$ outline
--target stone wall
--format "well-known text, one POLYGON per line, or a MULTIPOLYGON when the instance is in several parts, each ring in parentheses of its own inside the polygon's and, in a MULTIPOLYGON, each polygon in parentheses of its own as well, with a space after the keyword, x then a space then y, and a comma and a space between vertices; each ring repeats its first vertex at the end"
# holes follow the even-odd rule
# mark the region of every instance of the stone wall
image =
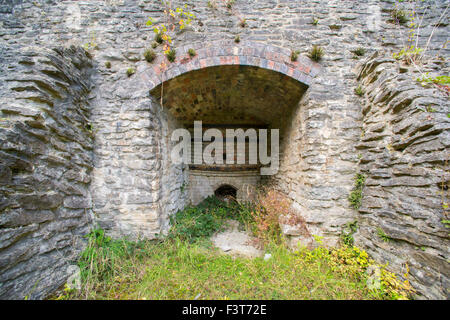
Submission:
MULTIPOLYGON (((449 283, 450 271, 448 263, 450 245, 448 230, 442 220, 448 220, 448 204, 449 194, 448 187, 450 176, 448 168, 450 137, 450 126, 448 97, 433 85, 422 86, 412 78, 410 74, 420 75, 413 66, 401 65, 391 58, 376 53, 361 66, 359 76, 361 86, 367 91, 363 100, 363 130, 359 142, 356 146, 359 156, 359 171, 367 176, 361 206, 358 211, 359 231, 356 237, 358 244, 363 247, 377 260, 383 263, 389 262, 392 269, 404 274, 409 267, 411 283, 429 298, 449 297, 449 283)), ((442 66, 438 59, 424 67, 426 71, 440 70, 442 66)))
MULTIPOLYGON (((331 245, 337 244, 343 226, 357 219, 356 211, 349 207, 348 196, 352 188, 353 177, 358 169, 358 152, 354 145, 361 135, 361 104, 354 92, 358 84, 356 67, 359 58, 352 53, 359 47, 365 48, 368 54, 374 51, 396 51, 406 43, 405 27, 391 24, 389 15, 394 3, 393 1, 358 3, 341 2, 329 2, 321 10, 316 7, 301 16, 300 20, 294 20, 293 25, 307 26, 314 16, 319 20, 318 28, 313 31, 309 26, 299 35, 296 27, 289 28, 291 38, 303 43, 309 38, 310 43, 323 45, 327 56, 321 63, 321 72, 315 78, 296 109, 284 119, 280 119, 278 127, 282 129, 281 168, 279 172, 274 178, 275 185, 293 199, 295 207, 307 222, 311 233, 325 237, 324 242, 331 245)), ((418 36, 418 43, 423 47, 432 30, 432 26, 426 24, 427 18, 434 22, 438 20, 439 12, 431 10, 424 20, 424 27, 418 36)), ((444 35, 445 25, 436 31, 441 35, 433 39, 434 53, 439 52, 439 44, 445 43, 444 35)), ((435 2, 436 8, 443 3, 435 2)), ((439 53, 445 56, 445 49, 439 53)))
MULTIPOLYGON (((187 168, 172 164, 169 158, 171 130, 178 126, 178 120, 148 92, 157 70, 143 59, 143 53, 153 40, 152 28, 145 25, 149 16, 160 22, 164 13, 159 2, 151 0, 35 1, 0 1, 0 75, 5 84, 0 89, 2 113, 1 188, 3 193, 0 217, 0 296, 10 298, 23 298, 37 282, 32 298, 41 298, 62 282, 66 260, 58 257, 67 257, 78 250, 78 245, 69 245, 75 237, 87 231, 89 213, 92 208, 96 223, 114 236, 151 237, 168 229, 168 216, 184 206, 189 200, 183 190, 189 174, 187 168), (79 49, 52 50, 71 45, 84 48, 91 54, 90 59, 79 49), (137 72, 129 78, 125 72, 131 67, 137 72), (32 54, 25 54, 27 47, 33 47, 32 54)), ((397 184, 408 176, 397 172, 398 179, 378 176, 370 171, 380 153, 358 148, 362 129, 371 131, 370 113, 364 113, 371 95, 364 102, 353 92, 358 83, 358 59, 352 51, 364 47, 369 55, 378 50, 390 55, 407 45, 408 27, 392 23, 391 14, 395 1, 318 0, 314 1, 267 0, 236 1, 231 11, 219 1, 211 9, 204 0, 188 1, 188 10, 193 11, 197 18, 192 25, 174 36, 174 46, 181 53, 172 70, 182 70, 180 59, 190 44, 216 47, 221 44, 251 49, 252 58, 228 62, 239 64, 259 60, 260 48, 271 47, 288 57, 291 50, 300 50, 300 61, 309 61, 306 56, 312 45, 321 45, 326 54, 308 81, 309 87, 296 107, 271 124, 282 129, 283 146, 280 171, 273 181, 279 189, 290 196, 308 224, 311 233, 325 236, 328 244, 335 244, 346 223, 361 219, 361 244, 372 248, 373 255, 395 261, 396 255, 372 234, 379 222, 386 233, 401 240, 395 246, 406 243, 399 230, 406 226, 420 228, 420 238, 429 239, 427 243, 409 240, 424 246, 426 251, 414 251, 413 271, 416 284, 431 297, 445 297, 443 280, 432 280, 447 272, 448 253, 438 247, 444 243, 445 233, 438 222, 442 205, 433 192, 438 192, 436 177, 429 169, 436 165, 438 176, 443 169, 442 154, 435 157, 419 153, 417 141, 423 141, 422 146, 443 153, 448 125, 447 119, 435 118, 436 124, 416 130, 397 120, 414 108, 414 104, 391 117, 383 113, 375 121, 393 123, 386 126, 392 133, 393 154, 407 153, 422 186, 370 185, 379 180, 397 184), (360 213, 350 208, 347 198, 353 186, 353 177, 359 169, 369 176, 360 213), (376 200, 395 203, 394 198, 416 215, 427 216, 412 218, 399 209, 382 210, 372 205, 376 200), (405 134, 409 145, 395 141, 405 134), (430 220, 439 235, 431 235, 430 220), (235 35, 240 35, 241 43, 234 45, 235 35), (247 27, 241 27, 239 19, 246 19, 247 27), (384 216, 379 212, 388 212, 396 218, 384 216), (419 194, 426 189, 427 197, 419 194)), ((424 47, 432 33, 427 53, 448 57, 450 48, 441 48, 448 36, 448 23, 444 21, 433 27, 448 3, 443 0, 431 1, 418 38, 419 46, 424 47)), ((211 65, 221 65, 220 55, 231 57, 235 53, 218 51, 211 65)), ((275 60, 273 70, 290 75, 289 70, 275 60)), ((396 170, 406 170, 391 158, 384 164, 396 170)), ((362 83, 374 76, 360 76, 362 83)), ((441 69, 448 73, 448 66, 444 62, 441 69)), ((162 49, 160 45, 156 50, 161 58, 162 49)), ((208 60, 209 51, 205 50, 205 64, 208 60)), ((199 69, 206 67, 198 63, 193 66, 199 69)), ((409 76, 400 68, 401 77, 409 76)), ((374 81, 380 88, 385 84, 374 81)), ((177 0, 174 5, 185 4, 177 0)))
POLYGON ((159 217, 160 227, 160 233, 167 234, 170 227, 169 222, 169 216, 184 208, 187 204, 191 202, 188 192, 186 192, 186 187, 189 183, 189 167, 185 164, 173 164, 170 158, 171 148, 177 143, 171 140, 171 134, 174 130, 182 127, 180 123, 176 120, 167 112, 162 108, 160 113, 163 123, 167 123, 167 127, 163 125, 162 136, 162 149, 161 153, 162 157, 161 164, 162 168, 161 175, 160 191, 161 195, 160 205, 161 209, 161 213, 159 217))
POLYGON ((50 50, 25 46, 21 51, 10 51, 2 56, 5 62, 0 75, 3 82, 0 104, 1 115, 0 136, 0 209, 0 298, 42 298, 62 285, 68 276, 67 269, 70 263, 75 261, 82 247, 81 237, 89 231, 91 216, 91 198, 88 187, 91 180, 93 140, 92 128, 89 120, 92 64, 91 57, 81 48, 50 50))
POLYGON ((124 236, 134 239, 143 237, 152 238, 167 228, 167 215, 183 208, 185 200, 179 189, 184 182, 182 166, 170 165, 170 134, 175 122, 161 107, 158 102, 150 97, 146 89, 137 77, 130 79, 126 76, 104 67, 99 72, 109 75, 99 89, 93 103, 94 107, 92 118, 95 134, 95 168, 92 174, 93 179, 91 187, 93 198, 93 209, 99 227, 106 229, 111 236, 118 237, 124 236))

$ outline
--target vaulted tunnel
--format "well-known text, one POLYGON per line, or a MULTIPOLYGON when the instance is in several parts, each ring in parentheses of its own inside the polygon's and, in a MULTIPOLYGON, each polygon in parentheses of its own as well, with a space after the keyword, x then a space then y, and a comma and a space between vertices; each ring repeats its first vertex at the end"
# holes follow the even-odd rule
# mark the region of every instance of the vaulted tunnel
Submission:
MULTIPOLYGON (((188 72, 173 78, 154 88, 151 93, 158 101, 162 101, 163 109, 168 111, 179 125, 192 131, 194 121, 202 121, 204 130, 211 128, 217 128, 222 131, 225 138, 225 130, 242 128, 244 131, 250 128, 259 129, 263 128, 272 129, 280 129, 280 140, 283 139, 284 132, 290 128, 290 116, 297 106, 308 86, 282 73, 260 67, 243 65, 226 65, 209 67, 188 72)), ((239 164, 189 165, 189 179, 190 199, 194 204, 198 203, 207 196, 215 194, 222 189, 217 189, 217 185, 231 185, 236 186, 233 195, 238 200, 246 200, 248 195, 245 190, 256 187, 261 179, 259 162, 255 165, 249 163, 250 147, 247 139, 245 154, 246 164, 239 164)), ((204 141, 204 147, 210 143, 204 141)), ((227 159, 224 153, 222 159, 227 159)), ((236 149, 235 160, 238 153, 236 149)), ((224 196, 219 192, 219 197, 224 196)))
POLYGON ((175 118, 186 126, 191 126, 194 120, 201 120, 206 124, 223 125, 229 124, 238 125, 262 125, 270 127, 280 119, 284 118, 296 105, 307 88, 306 85, 288 76, 278 72, 253 66, 235 65, 225 65, 205 68, 188 72, 165 82, 161 91, 161 84, 150 92, 159 101, 163 92, 163 105, 175 118))

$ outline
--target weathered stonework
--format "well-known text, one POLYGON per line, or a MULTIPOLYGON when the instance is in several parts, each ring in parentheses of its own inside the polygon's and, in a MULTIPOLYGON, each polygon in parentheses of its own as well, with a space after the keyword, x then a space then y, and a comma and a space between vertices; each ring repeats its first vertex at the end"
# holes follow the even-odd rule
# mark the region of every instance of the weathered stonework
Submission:
MULTIPOLYGON (((392 268, 403 273, 409 268, 412 284, 423 292, 429 299, 448 295, 450 272, 448 261, 450 251, 448 230, 442 221, 447 219, 447 213, 444 205, 448 199, 448 186, 450 178, 448 167, 450 136, 450 126, 448 98, 443 96, 435 86, 429 85, 425 88, 411 78, 411 73, 421 75, 411 66, 399 66, 395 60, 375 54, 360 67, 359 80, 367 92, 363 110, 363 133, 356 147, 360 155, 359 166, 361 172, 367 176, 358 219, 360 226, 356 239, 371 255, 381 262, 389 262, 392 268), (381 231, 392 240, 386 242, 379 236, 381 231)), ((439 64, 430 64, 426 66, 429 71, 440 68, 439 61, 435 61, 439 64)))
MULTIPOLYGON (((360 228, 354 239, 377 259, 389 261, 397 271, 408 261, 414 286, 427 298, 448 298, 448 234, 440 221, 445 217, 442 204, 448 201, 448 175, 448 100, 431 89, 422 88, 414 81, 417 76, 381 54, 361 63, 352 52, 362 46, 370 57, 376 51, 390 56, 405 46, 409 28, 392 23, 390 14, 395 1, 312 1, 262 0, 236 1, 231 11, 223 7, 209 8, 204 0, 189 1, 188 7, 197 17, 193 24, 173 37, 177 58, 164 74, 158 67, 163 58, 161 46, 156 49, 158 57, 151 65, 143 59, 143 53, 153 42, 153 31, 145 23, 150 15, 158 23, 164 14, 158 1, 99 0, 89 1, 0 1, 0 77, 3 82, 0 88, 0 191, 0 298, 43 298, 64 282, 67 266, 83 246, 77 239, 95 224, 103 228, 113 237, 151 238, 168 230, 169 216, 194 200, 189 185, 194 176, 187 166, 173 164, 170 159, 171 133, 176 128, 192 125, 192 120, 206 120, 211 123, 261 125, 281 130, 281 168, 270 182, 294 200, 294 205, 307 222, 310 233, 322 236, 327 244, 336 244, 346 223, 358 220, 360 228), (360 211, 352 210, 347 199, 353 185, 353 177, 359 170, 368 176, 360 211), (313 44, 323 46, 326 55, 318 65, 306 57, 313 44), (396 242, 382 243, 376 233, 378 226, 396 242), (353 93, 359 83, 367 90, 364 100, 353 93), (417 105, 434 107, 438 112, 418 112, 417 105), (297 62, 290 61, 291 50, 301 51, 297 62), (235 12, 246 19, 247 26, 243 29, 235 12), (186 51, 191 48, 196 49, 197 56, 189 58, 186 51), (137 70, 131 77, 126 74, 128 67, 137 70), (233 42, 237 34, 241 42, 233 42)), ((449 48, 441 48, 448 37, 448 24, 433 25, 444 10, 447 1, 435 0, 427 11, 417 42, 423 48, 433 32, 428 48, 429 56, 438 54, 448 59, 449 48)), ((448 74, 448 64, 441 61, 439 73, 448 74)), ((176 7, 184 2, 172 1, 176 7)))
MULTIPOLYGON (((295 106, 315 75, 320 71, 319 65, 304 57, 293 63, 290 59, 290 51, 275 47, 247 41, 237 44, 230 41, 216 41, 209 43, 192 43, 191 47, 199 48, 196 56, 191 58, 184 54, 173 63, 167 71, 168 76, 159 77, 159 61, 138 74, 149 87, 151 94, 159 100, 163 91, 163 105, 179 121, 192 126, 194 120, 201 120, 206 123, 215 124, 266 124, 273 121, 275 115, 282 115, 295 106), (161 78, 167 78, 162 89, 160 84, 161 78)), ((187 51, 189 47, 182 47, 183 51, 187 51)))
POLYGON ((0 230, 0 298, 22 298, 26 296, 32 299, 44 297, 63 284, 69 275, 67 271, 68 265, 76 260, 82 246, 81 238, 90 229, 92 202, 88 188, 91 181, 93 138, 89 120, 90 114, 89 95, 91 87, 92 60, 82 48, 72 48, 60 50, 47 50, 29 47, 13 56, 7 74, 1 74, 4 84, 0 105, 2 115, 0 130, 0 176, 1 182, 0 193, 1 201, 0 230))

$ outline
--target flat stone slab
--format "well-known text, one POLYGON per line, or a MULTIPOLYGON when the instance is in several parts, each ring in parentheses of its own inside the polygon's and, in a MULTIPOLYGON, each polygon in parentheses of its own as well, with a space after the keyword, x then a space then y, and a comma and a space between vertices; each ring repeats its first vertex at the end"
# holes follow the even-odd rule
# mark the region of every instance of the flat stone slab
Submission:
POLYGON ((239 222, 232 220, 227 220, 227 228, 225 231, 214 234, 211 238, 214 245, 225 253, 236 256, 241 256, 253 258, 257 257, 261 257, 263 255, 263 251, 258 249, 252 245, 254 238, 244 231, 239 231, 239 222))

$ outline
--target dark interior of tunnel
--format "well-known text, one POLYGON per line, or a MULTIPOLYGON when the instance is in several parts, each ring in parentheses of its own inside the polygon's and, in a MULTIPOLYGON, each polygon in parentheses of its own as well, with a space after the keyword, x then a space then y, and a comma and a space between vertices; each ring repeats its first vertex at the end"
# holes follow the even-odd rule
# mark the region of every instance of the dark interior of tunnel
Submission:
POLYGON ((214 194, 215 194, 216 197, 223 200, 235 200, 237 196, 237 190, 233 186, 227 185, 222 185, 222 186, 216 189, 214 194))
MULTIPOLYGON (((163 108, 177 120, 178 124, 188 129, 193 135, 193 127, 194 121, 202 121, 203 128, 217 128, 223 131, 227 128, 241 129, 255 128, 280 129, 280 142, 281 146, 286 132, 290 130, 292 113, 297 107, 301 98, 308 87, 300 82, 279 72, 258 67, 241 65, 226 65, 222 66, 208 67, 182 74, 165 82, 162 89, 161 85, 154 88, 150 93, 158 101, 162 101, 163 108)), ((247 163, 243 165, 221 165, 198 169, 209 170, 218 169, 230 171, 250 170, 255 168, 247 163)), ((225 160, 226 152, 219 156, 225 160)))

